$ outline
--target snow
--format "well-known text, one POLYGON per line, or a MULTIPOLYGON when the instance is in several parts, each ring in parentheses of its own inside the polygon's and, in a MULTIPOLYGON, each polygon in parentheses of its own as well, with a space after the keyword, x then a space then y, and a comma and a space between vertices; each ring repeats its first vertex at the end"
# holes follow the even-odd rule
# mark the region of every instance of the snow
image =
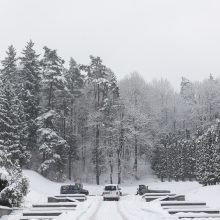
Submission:
POLYGON ((37 120, 40 121, 48 119, 48 118, 53 116, 57 114, 54 110, 51 110, 47 112, 38 117, 37 120))
MULTIPOLYGON (((149 189, 153 189, 170 190, 172 193, 185 194, 187 200, 192 201, 207 202, 208 206, 212 208, 220 208, 220 185, 203 187, 196 182, 161 182, 153 176, 149 176, 145 179, 140 181, 130 181, 122 185, 122 191, 124 196, 122 196, 119 202, 109 201, 104 202, 101 195, 105 185, 101 186, 84 184, 84 187, 89 190, 91 196, 84 202, 77 202, 78 206, 73 210, 69 210, 66 208, 60 208, 55 211, 62 211, 63 214, 55 218, 55 220, 141 220, 145 219, 152 220, 160 220, 177 219, 176 215, 169 215, 166 209, 162 209, 159 201, 155 202, 147 202, 140 196, 135 196, 138 184, 144 184, 149 186, 149 189)), ((46 179, 36 172, 28 170, 24 170, 24 174, 30 180, 30 191, 27 196, 25 202, 25 212, 34 210, 30 208, 32 204, 47 202, 47 197, 58 195, 60 190, 60 186, 64 183, 56 183, 46 179)), ((12 216, 5 216, 0 220, 18 220, 21 216, 21 211, 17 210, 12 216)), ((181 213, 181 215, 185 215, 187 213, 181 213)), ((195 215, 195 213, 190 213, 190 215, 195 215)), ((48 212, 52 211, 49 208, 48 212)))
POLYGON ((7 180, 5 181, 9 180, 9 174, 6 170, 5 167, 0 167, 0 179, 3 180, 7 180))
POLYGON ((220 209, 220 185, 216 185, 214 186, 210 186, 200 187, 196 189, 191 192, 186 194, 186 199, 189 200, 193 200, 191 199, 202 201, 206 201, 207 205, 213 208, 217 208, 220 209))
POLYGON ((29 170, 24 170, 24 175, 29 179, 30 185, 30 191, 27 196, 26 199, 25 205, 28 206, 29 206, 34 203, 40 203, 47 202, 47 197, 49 196, 53 196, 57 194, 59 194, 61 185, 63 185, 63 183, 56 183, 49 180, 43 177, 39 174, 36 172, 29 170))

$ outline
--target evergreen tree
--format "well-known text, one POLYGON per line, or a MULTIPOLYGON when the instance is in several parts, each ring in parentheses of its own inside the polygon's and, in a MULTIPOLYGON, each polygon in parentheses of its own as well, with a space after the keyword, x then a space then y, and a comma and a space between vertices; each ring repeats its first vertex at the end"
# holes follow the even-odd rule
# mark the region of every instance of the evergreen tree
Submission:
POLYGON ((57 54, 56 50, 52 50, 46 47, 44 47, 45 52, 42 61, 43 76, 42 79, 42 92, 43 98, 41 106, 43 107, 42 112, 44 113, 37 118, 38 132, 38 141, 39 151, 42 158, 42 162, 39 167, 38 171, 48 178, 56 180, 56 181, 65 179, 65 175, 64 171, 66 163, 66 158, 68 150, 68 145, 66 141, 63 133, 65 125, 63 123, 63 117, 65 109, 63 102, 65 98, 66 93, 65 88, 66 81, 65 81, 63 64, 64 62, 57 54))
POLYGON ((44 47, 44 55, 42 61, 41 60, 43 74, 42 85, 43 93, 45 97, 45 100, 43 100, 45 109, 49 110, 54 109, 56 109, 57 105, 59 105, 59 99, 58 99, 62 93, 65 86, 64 69, 63 65, 65 61, 61 59, 57 54, 56 50, 52 50, 46 47, 44 47))
POLYGON ((22 144, 21 139, 21 125, 23 113, 23 109, 17 93, 18 91, 17 82, 18 78, 17 77, 18 71, 16 65, 16 53, 14 47, 10 46, 7 52, 7 56, 2 62, 2 66, 3 68, 1 72, 2 84, 0 94, 1 98, 0 99, 2 124, 1 131, 1 138, 6 150, 11 153, 11 157, 13 162, 17 162, 21 165, 27 163, 30 158, 30 155, 26 148, 26 146, 22 144))
POLYGON ((40 100, 40 84, 41 80, 40 73, 40 64, 38 59, 39 57, 33 48, 35 44, 31 41, 29 41, 26 46, 22 53, 23 56, 20 59, 21 68, 19 76, 20 76, 20 88, 21 86, 19 97, 22 102, 24 114, 23 129, 24 138, 23 142, 31 152, 36 151, 36 142, 37 144, 36 135, 37 128, 36 123, 36 119, 39 115, 40 107, 39 108, 40 100))
POLYGON ((220 123, 218 119, 217 122, 209 128, 208 129, 204 134, 199 137, 197 141, 197 151, 198 155, 196 163, 196 175, 197 179, 201 184, 206 185, 212 185, 218 183, 220 180, 219 178, 220 174, 219 166, 220 160, 219 156, 220 150, 219 152, 220 123))
POLYGON ((54 121, 56 121, 57 113, 53 110, 51 110, 43 114, 37 118, 38 128, 39 126, 38 133, 38 138, 39 152, 41 156, 42 160, 42 162, 39 167, 38 170, 41 174, 50 179, 56 181, 64 181, 66 177, 65 170, 65 164, 68 148, 69 147, 66 141, 55 132, 56 128, 54 121))
POLYGON ((1 76, 1 80, 3 84, 5 83, 13 85, 16 84, 17 65, 16 63, 17 61, 16 55, 16 51, 12 44, 11 46, 8 47, 8 51, 6 51, 7 57, 6 55, 5 59, 1 61, 2 65, 1 76))

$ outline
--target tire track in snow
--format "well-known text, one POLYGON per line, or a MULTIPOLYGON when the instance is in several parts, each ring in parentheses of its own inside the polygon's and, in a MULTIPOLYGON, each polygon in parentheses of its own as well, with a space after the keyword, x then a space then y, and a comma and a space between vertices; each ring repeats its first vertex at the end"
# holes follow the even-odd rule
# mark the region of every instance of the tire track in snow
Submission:
POLYGON ((129 220, 127 218, 122 211, 120 206, 119 201, 117 204, 117 208, 118 212, 122 218, 122 220, 129 220))
POLYGON ((119 202, 111 201, 104 201, 96 210, 93 215, 88 219, 91 220, 104 220, 102 219, 109 220, 113 220, 111 219, 118 220, 128 220, 124 214, 120 209, 119 204, 119 202))
POLYGON ((87 209, 82 212, 76 219, 76 220, 80 220, 82 217, 82 216, 86 214, 91 207, 92 205, 92 203, 90 203, 90 204, 87 208, 87 209))
POLYGON ((143 202, 135 197, 124 197, 126 198, 119 202, 119 210, 125 218, 127 220, 143 220, 147 219, 158 220, 162 219, 162 214, 153 210, 144 208, 142 208, 143 202))
POLYGON ((94 214, 100 206, 101 202, 100 200, 91 200, 89 204, 86 208, 87 209, 85 209, 74 219, 77 220, 85 219, 87 220, 91 218, 89 217, 94 215, 94 214), (89 213, 90 211, 94 211, 90 214, 89 213), (95 211, 92 210, 94 209, 95 211))
POLYGON ((136 213, 139 213, 140 209, 138 209, 135 207, 130 208, 128 207, 123 207, 123 209, 125 209, 123 212, 122 209, 120 206, 121 205, 117 205, 119 206, 119 211, 123 217, 123 220, 128 220, 132 219, 133 220, 133 219, 138 220, 136 219, 141 220, 147 219, 145 218, 141 217, 136 213))
POLYGON ((96 220, 97 216, 97 215, 99 211, 102 206, 102 203, 104 202, 100 201, 97 206, 97 207, 92 215, 89 219, 90 220, 96 220))

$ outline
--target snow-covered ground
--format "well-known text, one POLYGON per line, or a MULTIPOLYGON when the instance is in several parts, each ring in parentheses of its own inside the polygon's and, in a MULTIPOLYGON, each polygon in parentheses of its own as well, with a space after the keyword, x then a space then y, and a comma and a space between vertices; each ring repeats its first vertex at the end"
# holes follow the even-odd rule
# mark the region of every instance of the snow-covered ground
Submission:
MULTIPOLYGON (((147 203, 140 197, 135 195, 137 187, 140 184, 148 185, 152 189, 156 189, 171 190, 172 193, 185 194, 187 200, 194 201, 205 201, 211 207, 220 209, 220 185, 214 186, 203 187, 196 182, 164 182, 162 183, 152 175, 147 178, 140 181, 128 182, 122 185, 122 190, 124 195, 119 202, 111 201, 103 202, 101 195, 103 188, 103 186, 92 185, 84 184, 84 188, 88 189, 91 195, 86 202, 81 202, 75 211, 68 212, 56 218, 58 220, 127 220, 139 220, 146 219, 150 220, 171 219, 175 218, 170 216, 161 208, 159 204, 155 202, 147 203)), ((60 187, 63 183, 54 183, 44 178, 36 172, 28 170, 23 170, 30 183, 30 191, 25 200, 25 209, 29 207, 34 203, 39 203, 46 202, 48 196, 59 194, 60 187)), ((7 217, 2 217, 2 220, 18 220, 21 215, 21 211, 19 209, 14 215, 7 217)))

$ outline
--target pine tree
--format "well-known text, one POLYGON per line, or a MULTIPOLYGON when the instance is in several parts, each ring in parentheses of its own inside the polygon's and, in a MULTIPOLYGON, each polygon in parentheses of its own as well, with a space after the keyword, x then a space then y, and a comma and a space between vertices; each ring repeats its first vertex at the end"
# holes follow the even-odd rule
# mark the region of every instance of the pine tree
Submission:
POLYGON ((51 110, 43 114, 37 118, 38 128, 39 126, 38 133, 38 138, 39 152, 42 158, 42 162, 39 167, 38 170, 41 174, 50 179, 56 181, 61 181, 65 180, 66 177, 65 172, 65 163, 68 150, 68 145, 66 141, 56 133, 56 127, 54 123, 55 120, 56 122, 57 113, 53 110, 51 110))
POLYGON ((18 71, 16 65, 16 53, 14 47, 10 46, 7 52, 7 56, 2 62, 2 66, 3 68, 1 72, 2 84, 1 93, 0 91, 1 100, 0 98, 1 112, 2 123, 1 132, 1 138, 4 144, 6 150, 10 152, 12 156, 11 157, 13 162, 17 162, 21 165, 27 163, 30 158, 30 155, 26 148, 26 146, 22 144, 21 139, 21 126, 23 111, 20 101, 17 94, 18 90, 17 83, 17 79, 18 81, 17 75, 18 71))
POLYGON ((64 171, 66 163, 66 158, 69 147, 62 132, 64 131, 63 118, 63 112, 65 109, 63 103, 66 93, 65 88, 66 80, 65 82, 63 62, 64 62, 57 54, 56 50, 52 50, 44 46, 45 53, 41 62, 42 64, 43 77, 42 82, 42 93, 44 98, 42 101, 42 112, 44 113, 37 118, 38 131, 38 141, 39 151, 42 158, 42 162, 39 167, 38 171, 48 178, 56 180, 56 181, 65 179, 65 175, 64 171))
POLYGON ((21 86, 19 97, 22 102, 24 114, 23 129, 24 136, 25 136, 23 141, 29 151, 36 152, 36 142, 37 144, 36 135, 37 127, 36 123, 36 119, 39 115, 40 107, 39 108, 40 100, 40 83, 41 79, 40 74, 40 64, 38 59, 39 57, 33 48, 35 44, 31 41, 29 41, 26 46, 22 53, 23 56, 20 59, 21 68, 19 76, 20 78, 20 88, 21 86))
POLYGON ((197 150, 196 171, 196 177, 199 182, 204 185, 211 185, 215 184, 220 181, 219 180, 219 161, 220 163, 219 156, 219 141, 220 127, 220 123, 218 120, 215 124, 210 127, 205 131, 203 135, 200 136, 197 141, 197 150))
POLYGON ((58 98, 62 93, 63 90, 65 86, 65 80, 63 72, 64 70, 63 63, 64 65, 64 60, 61 59, 57 54, 56 50, 52 50, 46 47, 44 47, 44 54, 43 58, 41 62, 43 74, 42 85, 43 93, 45 96, 44 105, 47 110, 56 109, 57 105, 59 105, 58 98))
POLYGON ((17 60, 16 55, 16 51, 12 44, 11 46, 8 47, 8 51, 6 51, 7 56, 6 56, 4 60, 1 61, 3 67, 1 71, 1 80, 3 84, 6 83, 13 85, 16 83, 16 78, 17 66, 16 62, 17 60))

